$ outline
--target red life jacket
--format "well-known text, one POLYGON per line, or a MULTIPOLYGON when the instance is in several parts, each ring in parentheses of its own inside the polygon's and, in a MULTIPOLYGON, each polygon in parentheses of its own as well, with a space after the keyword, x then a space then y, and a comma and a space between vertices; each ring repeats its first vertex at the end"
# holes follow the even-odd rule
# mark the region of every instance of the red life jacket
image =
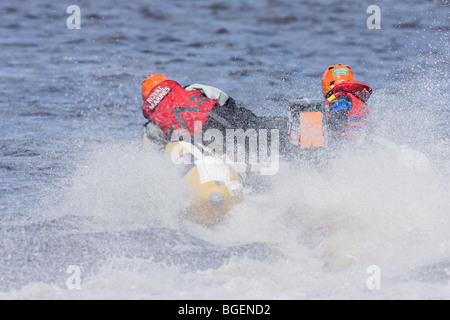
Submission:
POLYGON ((182 134, 182 132, 188 131, 190 135, 196 136, 201 132, 204 125, 209 116, 207 112, 212 110, 217 105, 217 100, 207 98, 199 90, 191 91, 185 90, 176 81, 168 80, 156 85, 148 95, 142 107, 144 117, 150 120, 159 126, 165 134, 169 137, 174 133, 182 134))
MULTIPOLYGON (((345 90, 341 88, 335 91, 334 89, 334 98, 332 95, 331 100, 327 99, 325 103, 327 105, 336 98, 343 97, 347 97, 351 99, 352 108, 348 111, 345 132, 342 133, 344 137, 355 140, 359 138, 363 132, 364 127, 367 119, 370 115, 370 111, 367 105, 363 101, 358 98, 352 93, 345 90)), ((327 111, 327 117, 330 117, 330 113, 331 112, 327 111)))

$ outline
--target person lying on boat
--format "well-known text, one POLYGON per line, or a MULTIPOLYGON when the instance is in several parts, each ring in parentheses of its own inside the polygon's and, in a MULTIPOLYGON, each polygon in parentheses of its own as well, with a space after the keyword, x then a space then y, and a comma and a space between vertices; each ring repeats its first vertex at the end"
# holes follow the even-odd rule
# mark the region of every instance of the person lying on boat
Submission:
POLYGON ((210 129, 220 130, 225 135, 225 129, 247 129, 257 127, 257 116, 248 109, 236 105, 235 100, 223 91, 215 87, 201 84, 193 84, 182 87, 178 82, 168 79, 159 72, 148 76, 142 83, 142 93, 143 103, 142 108, 143 116, 148 120, 144 126, 144 132, 151 141, 157 140, 163 143, 172 140, 181 139, 187 132, 192 138, 210 129))

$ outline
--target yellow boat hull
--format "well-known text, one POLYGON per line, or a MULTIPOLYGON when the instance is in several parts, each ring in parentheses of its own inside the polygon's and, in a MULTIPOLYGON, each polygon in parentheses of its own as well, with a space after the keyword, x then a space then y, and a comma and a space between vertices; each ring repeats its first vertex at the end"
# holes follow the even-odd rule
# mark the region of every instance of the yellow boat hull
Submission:
MULTIPOLYGON (((182 180, 190 189, 192 193, 191 202, 186 208, 184 213, 194 222, 205 225, 214 225, 223 221, 233 207, 242 201, 243 191, 242 183, 239 176, 230 164, 226 161, 225 157, 219 155, 209 148, 199 144, 194 144, 183 141, 175 141, 167 144, 164 149, 165 153, 175 165, 182 166, 187 170, 182 179, 182 180)), ((143 143, 144 147, 150 146, 150 141, 144 134, 143 143)))

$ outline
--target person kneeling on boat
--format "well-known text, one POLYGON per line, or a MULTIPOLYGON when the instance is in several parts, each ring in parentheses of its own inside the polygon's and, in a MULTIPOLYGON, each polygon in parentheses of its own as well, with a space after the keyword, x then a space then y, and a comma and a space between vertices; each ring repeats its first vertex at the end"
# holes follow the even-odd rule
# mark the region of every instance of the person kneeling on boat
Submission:
POLYGON ((370 111, 366 103, 372 93, 372 89, 367 85, 363 83, 355 81, 353 72, 350 66, 339 63, 328 67, 323 75, 322 80, 323 93, 325 98, 325 107, 332 141, 340 141, 344 140, 359 141, 365 136, 368 130, 367 122, 370 115, 370 111))

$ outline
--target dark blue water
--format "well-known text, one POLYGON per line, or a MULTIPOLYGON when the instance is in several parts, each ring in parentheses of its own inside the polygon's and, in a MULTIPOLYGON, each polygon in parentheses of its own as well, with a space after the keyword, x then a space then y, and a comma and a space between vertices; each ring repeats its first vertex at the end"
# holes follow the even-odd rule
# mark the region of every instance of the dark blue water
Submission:
MULTIPOLYGON (((260 115, 277 115, 285 113, 288 101, 300 97, 321 98, 321 77, 327 66, 340 62, 352 66, 357 80, 368 84, 375 90, 370 102, 377 132, 397 143, 404 143, 427 153, 446 178, 449 170, 449 86, 448 75, 449 41, 449 1, 299 1, 277 0, 253 1, 170 1, 78 1, 81 11, 81 28, 69 30, 66 25, 70 1, 3 1, 0 5, 0 132, 0 228, 4 234, 0 251, 1 270, 7 277, 0 278, 0 287, 6 298, 39 296, 45 289, 13 291, 28 283, 41 283, 46 288, 54 277, 57 286, 65 288, 55 270, 65 270, 68 260, 68 245, 81 240, 65 236, 75 232, 88 233, 86 245, 77 244, 81 251, 90 253, 84 261, 78 253, 77 260, 90 272, 113 256, 120 256, 118 232, 109 234, 114 248, 95 258, 95 251, 107 248, 95 232, 103 232, 102 222, 118 215, 122 221, 138 212, 157 211, 155 204, 168 211, 166 201, 173 203, 183 197, 173 190, 173 198, 157 191, 162 185, 146 182, 144 178, 164 180, 164 164, 143 161, 142 155, 132 156, 139 148, 144 120, 142 116, 140 84, 147 74, 159 72, 181 84, 204 83, 223 89, 240 104, 260 115), (366 11, 369 5, 378 5, 381 11, 381 29, 368 29, 366 23, 370 15, 366 11), (30 256, 42 265, 54 250, 62 253, 43 271, 37 272, 30 256), (146 204, 146 187, 152 188, 153 198, 146 204), (25 259, 13 256, 19 247, 25 259), (93 227, 85 216, 95 216, 93 227), (74 228, 80 218, 84 228, 74 228)), ((193 258, 190 270, 220 269, 215 276, 228 284, 222 294, 211 294, 216 297, 311 298, 373 297, 356 285, 331 294, 315 278, 330 278, 301 264, 304 281, 312 281, 312 289, 295 289, 288 286, 295 270, 283 264, 287 275, 278 285, 263 281, 260 288, 250 279, 248 292, 234 291, 234 278, 249 276, 233 269, 232 256, 247 257, 259 277, 279 275, 269 259, 251 259, 261 251, 259 246, 233 254, 236 245, 264 242, 269 248, 280 241, 261 235, 282 232, 265 228, 274 221, 264 220, 256 231, 262 238, 247 237, 238 232, 237 243, 229 243, 223 230, 215 234, 191 227, 177 244, 196 250, 204 264, 193 258), (195 237, 207 238, 203 246, 195 237), (210 256, 220 256, 217 264, 210 256)), ((426 276, 417 265, 440 265, 449 258, 449 242, 440 240, 447 231, 443 227, 437 231, 438 237, 423 240, 437 248, 436 255, 410 264, 415 276, 406 276, 406 284, 393 284, 393 291, 385 291, 380 297, 411 297, 407 291, 417 291, 417 298, 449 297, 442 269, 426 276), (418 278, 427 280, 444 279, 437 291, 426 284, 415 285, 418 278)), ((447 226, 448 218, 439 222, 448 206, 439 200, 412 204, 405 190, 403 201, 387 201, 401 212, 436 212, 433 222, 447 226)), ((162 227, 179 232, 179 225, 164 220, 159 213, 152 215, 146 232, 122 235, 129 241, 153 241, 162 227)), ((176 292, 188 292, 190 275, 179 283, 168 281, 159 294, 138 288, 138 295, 149 298, 173 297, 176 292)), ((176 261, 176 245, 161 254, 152 246, 143 248, 143 252, 153 252, 160 278, 171 278, 175 271, 159 266, 161 261, 176 261)), ((120 275, 107 268, 100 273, 111 277, 111 287, 106 280, 98 291, 106 296, 124 298, 114 288, 120 275)), ((361 202, 375 204, 382 213, 385 196, 377 193, 386 181, 380 180, 361 202)), ((211 285, 203 284, 206 289, 193 291, 190 298, 203 297, 203 292, 214 292, 222 284, 212 281, 211 285)), ((154 285, 155 278, 135 267, 130 274, 154 285)), ((295 266, 298 257, 286 246, 277 247, 295 266)), ((239 210, 245 213, 266 208, 250 203, 239 210)), ((268 194, 269 203, 279 205, 278 193, 268 194)), ((405 253, 400 274, 406 269, 411 255, 405 253)), ((415 183, 413 192, 430 199, 415 183)), ((161 244, 171 236, 160 232, 161 244)), ((312 259, 317 258, 307 249, 303 254, 312 259)), ((291 237, 280 237, 291 245, 291 237)), ((291 203, 287 199, 283 204, 290 209, 291 203)), ((323 209, 318 201, 314 211, 323 209)), ((329 207, 340 207, 330 200, 329 207)), ((395 190, 404 188, 400 181, 395 190)), ((318 266, 325 261, 318 257, 318 266)), ((59 295, 50 291, 50 298, 59 295)))

